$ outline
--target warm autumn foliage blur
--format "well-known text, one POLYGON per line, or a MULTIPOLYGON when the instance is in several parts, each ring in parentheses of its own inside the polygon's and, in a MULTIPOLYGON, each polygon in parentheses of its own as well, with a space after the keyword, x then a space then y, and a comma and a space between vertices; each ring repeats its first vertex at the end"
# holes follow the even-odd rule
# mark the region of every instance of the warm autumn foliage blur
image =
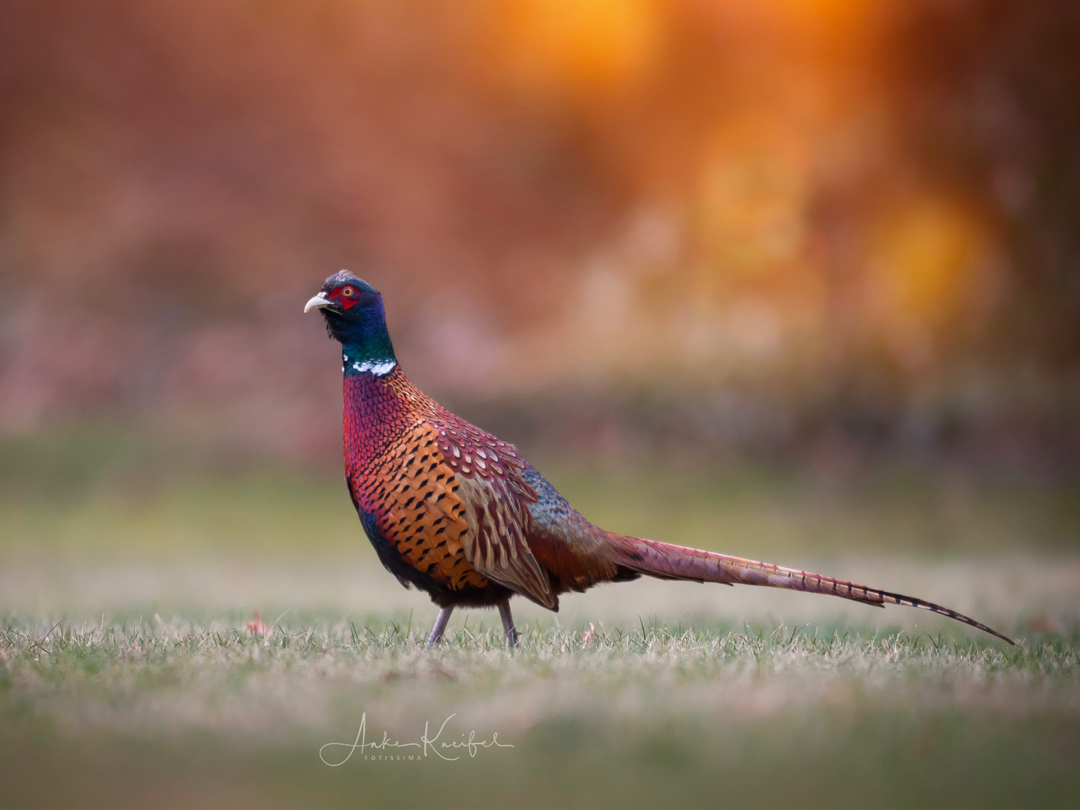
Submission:
POLYGON ((382 289, 402 364, 422 387, 469 415, 509 413, 575 446, 648 446, 653 436, 687 448, 914 447, 999 459, 1016 453, 1074 461, 1080 449, 1080 4, 886 0, 447 0, 443 2, 66 2, 5 0, 0 13, 0 433, 17 435, 76 420, 125 420, 168 431, 195 430, 298 455, 336 442, 337 360, 316 318, 299 312, 326 275, 345 266, 382 289))

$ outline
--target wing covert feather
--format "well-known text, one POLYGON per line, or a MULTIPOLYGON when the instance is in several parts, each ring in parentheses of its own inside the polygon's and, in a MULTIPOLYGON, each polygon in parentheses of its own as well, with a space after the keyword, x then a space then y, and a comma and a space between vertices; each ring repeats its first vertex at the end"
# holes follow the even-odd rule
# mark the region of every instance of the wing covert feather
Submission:
POLYGON ((431 424, 437 431, 436 446, 456 476, 469 530, 461 535, 465 556, 477 571, 547 608, 554 608, 557 604, 548 575, 536 559, 527 542, 531 520, 528 504, 538 502, 537 494, 522 476, 527 466, 514 447, 462 421, 433 420, 431 424))

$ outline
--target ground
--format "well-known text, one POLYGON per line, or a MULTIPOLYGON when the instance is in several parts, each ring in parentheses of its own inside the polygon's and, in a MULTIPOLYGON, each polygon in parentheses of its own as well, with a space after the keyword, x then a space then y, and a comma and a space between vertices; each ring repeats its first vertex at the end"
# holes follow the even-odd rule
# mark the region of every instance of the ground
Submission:
POLYGON ((0 521, 0 804, 107 806, 972 806, 1075 806, 1080 803, 1080 629, 1076 507, 1068 484, 885 470, 848 482, 753 468, 714 473, 660 468, 617 472, 553 465, 552 477, 588 515, 617 529, 805 567, 942 602, 1018 638, 1018 648, 930 613, 903 608, 875 609, 831 598, 761 589, 646 581, 605 587, 566 598, 558 616, 514 600, 523 642, 513 654, 502 645, 496 611, 457 612, 442 646, 427 651, 421 643, 437 611, 421 594, 404 590, 372 560, 339 481, 312 472, 252 468, 159 470, 91 448, 85 454, 36 448, 32 464, 8 447, 0 521), (46 484, 62 473, 69 486, 61 499, 46 484), (365 741, 387 746, 354 748, 362 721, 365 741))

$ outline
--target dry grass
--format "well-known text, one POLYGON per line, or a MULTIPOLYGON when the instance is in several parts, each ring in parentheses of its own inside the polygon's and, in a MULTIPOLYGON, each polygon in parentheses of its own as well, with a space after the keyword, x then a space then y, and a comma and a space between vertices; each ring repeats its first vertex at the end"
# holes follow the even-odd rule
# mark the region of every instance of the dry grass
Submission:
MULTIPOLYGON (((444 646, 423 649, 424 630, 405 613, 369 613, 354 620, 309 610, 266 617, 267 636, 234 611, 232 620, 147 615, 76 622, 11 615, 0 630, 0 733, 5 804, 483 806, 1069 805, 1080 795, 1080 625, 1027 637, 1018 649, 934 621, 931 633, 897 631, 834 619, 792 628, 760 619, 738 629, 695 618, 687 624, 638 617, 631 623, 613 588, 590 597, 596 608, 557 623, 527 616, 520 648, 509 654, 487 613, 456 615, 444 646), (418 741, 427 722, 435 728, 452 715, 441 740, 492 739, 515 747, 477 750, 475 758, 374 760, 382 751, 356 751, 341 767, 329 768, 318 756, 325 742, 352 743, 365 716, 367 740, 418 741), (614 624, 583 623, 582 614, 614 614, 614 624)), ((658 583, 635 595, 654 598, 668 586, 658 583)), ((325 752, 331 762, 350 752, 342 746, 325 752)), ((891 614, 911 629, 912 611, 891 614)))
POLYGON ((103 442, 84 451, 26 447, 0 465, 0 806, 1074 806, 1080 803, 1080 611, 1080 560, 1072 548, 1080 520, 1067 488, 888 473, 845 487, 782 473, 621 473, 608 480, 569 468, 555 480, 587 514, 615 528, 806 568, 941 602, 1022 640, 1018 649, 940 617, 909 609, 876 610, 841 600, 778 591, 642 581, 566 598, 558 616, 514 600, 523 644, 513 655, 503 647, 493 610, 454 614, 445 646, 426 651, 420 643, 436 612, 423 595, 405 591, 373 562, 338 478, 277 469, 218 472, 204 465, 120 458, 103 442), (364 716, 368 740, 414 741, 452 715, 442 739, 498 739, 514 748, 483 749, 458 761, 364 759, 360 750, 337 768, 319 757, 323 744, 352 742, 364 716), (272 631, 269 638, 248 632, 256 608, 272 631))

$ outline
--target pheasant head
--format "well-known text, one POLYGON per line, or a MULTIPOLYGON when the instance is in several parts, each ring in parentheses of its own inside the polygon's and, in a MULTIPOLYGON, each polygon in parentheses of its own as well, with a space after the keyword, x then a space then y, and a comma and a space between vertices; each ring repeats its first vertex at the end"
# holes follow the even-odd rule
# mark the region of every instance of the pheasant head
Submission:
POLYGON ((320 292, 308 301, 304 309, 304 313, 317 308, 324 317, 329 336, 342 343, 344 372, 346 377, 369 372, 378 376, 389 373, 397 364, 393 348, 386 325, 382 296, 372 286, 343 269, 326 279, 320 292))

